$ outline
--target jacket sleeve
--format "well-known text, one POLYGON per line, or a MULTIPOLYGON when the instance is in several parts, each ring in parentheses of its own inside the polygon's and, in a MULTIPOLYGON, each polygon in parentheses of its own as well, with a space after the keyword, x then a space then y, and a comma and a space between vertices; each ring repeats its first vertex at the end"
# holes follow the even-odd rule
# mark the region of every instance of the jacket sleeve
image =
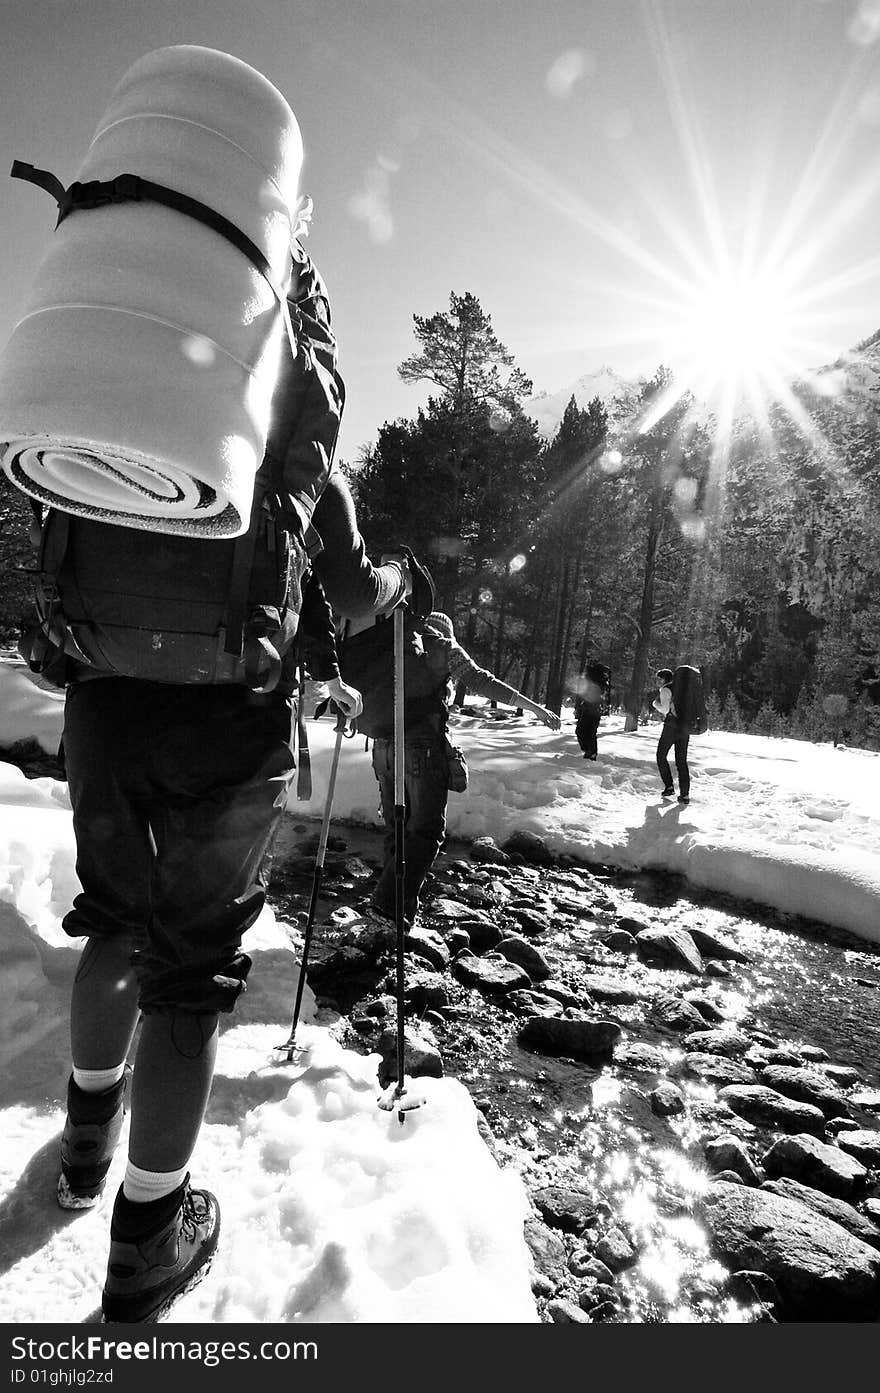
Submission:
POLYGON ((312 519, 313 511, 330 475, 344 404, 345 388, 337 366, 337 343, 331 327, 330 307, 323 281, 302 246, 297 241, 292 248, 291 284, 287 294, 287 304, 297 344, 295 357, 285 332, 281 346, 278 381, 272 398, 266 457, 278 467, 278 487, 285 510, 295 518, 303 535, 312 519))
POLYGON ((330 607, 320 582, 314 572, 310 572, 304 586, 300 622, 303 656, 310 675, 316 680, 324 682, 340 676, 333 619, 330 607))
POLYGON ((521 702, 521 695, 518 691, 494 676, 491 672, 478 666, 461 646, 454 642, 450 646, 449 664, 450 680, 456 685, 461 684, 468 690, 489 700, 499 701, 517 707, 521 702))
POLYGON ((338 471, 333 471, 311 518, 324 547, 314 558, 313 565, 335 614, 340 618, 361 619, 392 607, 405 597, 406 583, 402 567, 394 561, 376 568, 368 558, 364 540, 358 528, 354 503, 347 481, 338 471))

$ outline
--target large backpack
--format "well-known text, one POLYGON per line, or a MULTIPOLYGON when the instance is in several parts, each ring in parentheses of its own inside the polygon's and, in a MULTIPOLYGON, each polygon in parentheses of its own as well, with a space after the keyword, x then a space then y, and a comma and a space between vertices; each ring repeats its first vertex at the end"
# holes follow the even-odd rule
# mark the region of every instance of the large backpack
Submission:
POLYGON ((344 387, 336 369, 336 349, 324 287, 308 256, 296 245, 288 307, 299 339, 296 357, 286 339, 264 459, 256 478, 248 532, 233 540, 209 540, 149 532, 35 507, 40 523, 39 555, 35 581, 36 620, 22 636, 20 650, 32 669, 57 686, 90 672, 182 684, 243 683, 258 691, 270 691, 282 680, 291 687, 303 580, 310 556, 320 549, 320 539, 308 521, 329 475, 344 402, 344 387))
POLYGON ((708 726, 708 719, 701 674, 698 668, 688 665, 680 665, 674 670, 671 689, 671 706, 674 711, 676 719, 688 728, 691 734, 698 735, 706 733, 708 726))

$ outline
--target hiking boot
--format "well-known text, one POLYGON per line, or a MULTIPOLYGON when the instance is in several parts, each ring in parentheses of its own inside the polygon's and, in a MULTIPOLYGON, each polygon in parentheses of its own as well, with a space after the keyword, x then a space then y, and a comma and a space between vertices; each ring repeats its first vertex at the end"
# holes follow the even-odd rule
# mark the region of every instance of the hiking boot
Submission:
POLYGON ((61 1174, 58 1181, 57 1197, 60 1207, 70 1210, 92 1208, 100 1198, 119 1138, 124 1120, 124 1101, 131 1070, 127 1065, 122 1079, 109 1089, 99 1093, 88 1093, 78 1087, 71 1076, 68 1083, 67 1100, 67 1115, 61 1142, 61 1174))
POLYGON ((680 804, 689 804, 690 800, 689 796, 685 795, 678 797, 677 802, 680 804))
POLYGON ((111 1244, 106 1280, 101 1299, 105 1322, 154 1322, 176 1298, 191 1290, 207 1272, 219 1238, 220 1215, 216 1197, 208 1191, 190 1188, 190 1174, 171 1195, 141 1205, 127 1200, 121 1188, 117 1195, 111 1227, 111 1244))
POLYGON ((665 798, 673 796, 675 792, 674 786, 668 786, 663 789, 661 793, 661 797, 665 798))

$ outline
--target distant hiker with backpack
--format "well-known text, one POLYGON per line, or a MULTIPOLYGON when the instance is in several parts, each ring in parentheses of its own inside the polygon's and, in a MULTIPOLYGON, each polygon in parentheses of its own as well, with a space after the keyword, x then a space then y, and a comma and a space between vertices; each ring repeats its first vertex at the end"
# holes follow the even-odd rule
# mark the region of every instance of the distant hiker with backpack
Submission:
MULTIPOLYGON (((30 368, 27 315, 6 358, 0 412, 8 417, 4 472, 34 500, 36 616, 20 647, 32 669, 66 690, 63 738, 81 889, 62 923, 67 935, 85 941, 71 990, 71 1059, 57 1196, 64 1209, 91 1208, 102 1194, 130 1101, 127 1164, 112 1209, 109 1256, 101 1302, 105 1321, 151 1322, 204 1274, 218 1243, 221 1211, 212 1192, 191 1187, 189 1169, 212 1089, 220 1020, 244 993, 251 962, 241 943, 266 903, 267 852, 284 811, 295 763, 291 737, 308 592, 310 567, 337 613, 359 619, 404 599, 412 582, 402 556, 376 568, 366 558, 347 487, 332 468, 344 396, 326 290, 300 240, 294 172, 281 168, 297 151, 296 119, 264 77, 229 55, 184 44, 149 55, 136 68, 136 111, 161 144, 165 167, 199 171, 197 197, 121 170, 113 180, 63 187, 53 175, 23 166, 59 203, 62 244, 71 225, 94 244, 93 273, 108 265, 107 244, 144 256, 136 292, 160 291, 167 314, 107 313, 90 364, 80 364, 76 324, 93 328, 100 305, 72 305, 47 413, 108 411, 116 435, 105 462, 91 445, 80 462, 81 439, 39 449, 18 441, 20 398, 43 400, 50 388, 30 368), (150 495, 152 459, 134 440, 137 430, 170 440, 176 425, 217 482, 181 483, 180 451, 168 449, 168 481, 150 495), (250 340, 252 357, 180 328, 174 295, 189 296, 208 321, 250 340), (238 139, 280 150, 236 150, 236 187, 227 155, 213 168, 197 142, 214 140, 228 113, 238 139), (249 233, 204 202, 203 182, 218 170, 227 209, 252 220, 249 233), (130 459, 135 502, 125 493, 123 516, 107 511, 130 459), (147 120, 173 97, 194 119, 147 120), (246 495, 239 478, 252 440, 260 440, 246 495), (66 470, 72 493, 48 496, 46 480, 66 470), (88 501, 98 464, 106 467, 100 507, 88 501), (243 286, 241 315, 231 309, 228 286, 237 275, 243 286), (168 251, 150 261, 156 227, 167 231, 168 251), (111 382, 84 394, 87 366, 111 382), (125 360, 100 336, 115 333, 133 357, 125 360), (215 531, 232 515, 234 502, 244 531, 215 531), (70 501, 85 468, 87 502, 70 501), (140 1024, 133 1071, 126 1064, 140 1024), (265 403, 265 434, 254 424, 265 403)), ((331 670, 330 695, 353 716, 360 698, 331 670)), ((138 115, 109 126, 133 131, 138 115)), ((128 285, 113 259, 114 287, 128 285)))
MULTIPOLYGON (((421 619, 408 617, 404 673, 405 868, 403 912, 407 923, 416 921, 420 892, 445 839, 447 802, 450 789, 463 790, 463 761, 446 736, 452 690, 459 685, 478 695, 530 711, 552 730, 560 729, 559 717, 477 665, 456 640, 451 618, 434 609, 421 619)), ((395 876, 393 694, 391 619, 386 618, 342 642, 340 664, 343 677, 362 692, 364 706, 356 728, 373 739, 372 766, 379 785, 381 811, 386 830, 383 867, 371 896, 370 908, 384 920, 395 921, 395 876)), ((417 595, 418 581, 413 580, 413 598, 417 595)))
POLYGON ((669 750, 674 749, 674 758, 679 784, 678 803, 684 805, 690 802, 690 772, 687 758, 689 741, 692 734, 703 734, 707 728, 706 710, 701 675, 697 668, 682 664, 673 671, 667 668, 658 670, 656 674, 659 684, 658 696, 651 705, 665 718, 656 751, 656 761, 663 784, 661 797, 670 798, 676 793, 668 758, 669 750))
POLYGON ((601 717, 608 714, 610 698, 610 672, 606 665, 591 661, 586 667, 574 705, 576 720, 575 735, 584 758, 595 761, 598 753, 597 735, 601 717))

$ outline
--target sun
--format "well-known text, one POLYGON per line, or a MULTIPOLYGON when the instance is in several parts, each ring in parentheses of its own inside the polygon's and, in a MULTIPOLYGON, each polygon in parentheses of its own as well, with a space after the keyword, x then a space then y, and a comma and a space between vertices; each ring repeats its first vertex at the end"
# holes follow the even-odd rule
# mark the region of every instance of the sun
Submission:
POLYGON ((734 273, 695 287, 691 301, 684 309, 681 337, 681 352, 690 369, 688 373, 701 396, 738 395, 753 382, 771 386, 775 380, 783 380, 795 346, 795 308, 774 279, 766 276, 734 273))
POLYGON ((793 394, 792 383, 810 373, 816 344, 807 298, 791 266, 788 274, 777 264, 756 268, 724 257, 725 270, 703 268, 695 275, 679 278, 678 294, 666 303, 666 335, 673 381, 649 406, 639 428, 642 433, 651 429, 686 393, 695 401, 697 416, 702 408, 712 414, 717 443, 728 442, 738 414, 749 414, 766 428, 772 403, 777 402, 799 420, 803 414, 793 394))

